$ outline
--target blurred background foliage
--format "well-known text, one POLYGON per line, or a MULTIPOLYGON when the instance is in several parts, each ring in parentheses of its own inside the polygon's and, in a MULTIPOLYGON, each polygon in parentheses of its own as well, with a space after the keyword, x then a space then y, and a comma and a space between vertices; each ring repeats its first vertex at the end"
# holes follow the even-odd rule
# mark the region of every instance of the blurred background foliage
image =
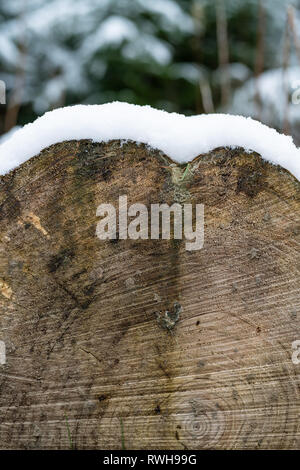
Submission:
POLYGON ((157 108, 186 114, 224 112, 251 116, 286 133, 292 134, 299 145, 300 137, 300 0, 9 0, 0 2, 0 78, 7 86, 7 103, 0 106, 0 134, 4 134, 18 126, 31 121, 48 110, 72 104, 99 104, 116 100, 139 104, 149 104, 157 108))

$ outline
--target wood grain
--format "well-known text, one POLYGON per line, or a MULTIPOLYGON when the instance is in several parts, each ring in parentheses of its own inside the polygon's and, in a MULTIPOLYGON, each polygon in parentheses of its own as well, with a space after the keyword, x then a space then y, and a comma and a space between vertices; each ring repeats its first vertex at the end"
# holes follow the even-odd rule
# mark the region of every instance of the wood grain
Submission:
POLYGON ((265 162, 256 154, 247 154, 242 150, 219 149, 194 159, 187 171, 161 153, 133 143, 122 144, 116 141, 105 144, 72 141, 54 145, 0 180, 0 339, 6 343, 6 365, 0 365, 0 449, 122 449, 122 426, 126 449, 295 449, 300 447, 299 412, 299 366, 292 363, 292 342, 300 338, 299 319, 299 232, 299 182, 286 171, 265 162), (128 195, 128 203, 188 202, 205 204, 205 242, 202 251, 187 252, 183 240, 129 240, 101 241, 95 236, 97 206, 105 201, 117 205, 119 195, 128 195), (183 307, 179 321, 171 332, 157 322, 157 314, 173 308, 175 301, 183 307), (70 429, 72 442, 68 438, 67 425, 70 429))

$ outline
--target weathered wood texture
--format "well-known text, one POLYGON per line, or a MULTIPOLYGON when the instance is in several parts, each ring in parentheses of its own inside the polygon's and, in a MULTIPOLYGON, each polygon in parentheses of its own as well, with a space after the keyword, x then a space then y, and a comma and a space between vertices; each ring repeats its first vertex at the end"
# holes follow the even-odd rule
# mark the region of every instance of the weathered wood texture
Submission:
POLYGON ((300 338, 299 319, 299 193, 299 183, 286 171, 262 161, 259 155, 223 149, 195 158, 182 179, 184 169, 160 153, 132 143, 93 144, 87 141, 72 142, 52 146, 0 180, 0 338, 7 347, 7 364, 0 366, 0 448, 58 449, 70 447, 67 422, 72 436, 72 445, 79 449, 167 449, 294 449, 300 447, 299 412, 299 365, 292 364, 292 342, 300 338), (202 251, 186 252, 184 241, 134 240, 101 241, 95 236, 97 206, 105 201, 117 205, 119 195, 127 194, 129 203, 188 202, 205 203, 205 243, 202 251), (181 318, 170 333, 157 322, 157 312, 171 309, 176 300, 182 307, 181 318))

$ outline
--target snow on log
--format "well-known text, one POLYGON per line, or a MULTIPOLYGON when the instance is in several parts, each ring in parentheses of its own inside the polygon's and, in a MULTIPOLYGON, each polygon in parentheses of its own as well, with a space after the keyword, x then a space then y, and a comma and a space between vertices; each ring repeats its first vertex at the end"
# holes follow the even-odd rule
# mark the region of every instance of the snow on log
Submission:
MULTIPOLYGON (((22 146, 25 130, 1 148, 12 153, 10 164, 2 160, 2 169, 19 166, 0 178, 0 336, 6 355, 0 366, 1 449, 122 449, 293 449, 299 447, 299 366, 292 358, 292 343, 299 338, 299 181, 286 170, 240 148, 218 148, 195 157, 188 166, 171 160, 169 155, 143 144, 113 140, 98 143, 79 139, 54 144, 18 167, 46 142, 41 125, 41 142, 30 148, 37 135, 33 132, 29 147, 22 146), (205 236, 203 250, 187 251, 183 240, 133 240, 129 239, 101 240, 96 236, 97 208, 102 203, 118 204, 119 195, 128 196, 128 204, 182 203, 205 204, 205 236)), ((188 150, 174 141, 174 151, 188 159, 192 146, 188 150)), ((67 119, 62 125, 61 137, 66 138, 67 119)), ((130 136, 140 142, 137 131, 130 136)), ((138 129, 139 121, 129 123, 138 129)), ((78 122, 78 132, 85 123, 78 122)))
POLYGON ((143 143, 161 151, 178 162, 187 162, 200 154, 206 153, 219 147, 243 148, 249 152, 254 151, 260 154, 265 160, 289 170, 296 178, 300 179, 300 151, 295 145, 291 137, 279 133, 275 130, 252 119, 239 116, 220 114, 201 115, 188 117, 174 113, 169 113, 146 106, 140 106, 119 102, 114 102, 102 105, 80 105, 62 108, 49 112, 40 118, 18 130, 0 146, 0 174, 4 174, 15 168, 47 147, 55 143, 72 140, 90 139, 96 142, 106 142, 117 139, 143 143))

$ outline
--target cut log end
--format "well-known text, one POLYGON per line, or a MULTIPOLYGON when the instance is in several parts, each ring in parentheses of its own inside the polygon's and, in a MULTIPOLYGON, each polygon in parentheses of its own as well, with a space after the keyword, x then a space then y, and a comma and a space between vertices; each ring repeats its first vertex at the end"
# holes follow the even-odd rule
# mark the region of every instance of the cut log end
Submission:
POLYGON ((1 448, 96 449, 223 449, 294 449, 299 447, 298 415, 300 410, 298 380, 299 366, 292 363, 292 342, 299 339, 299 209, 300 183, 287 171, 263 161, 259 155, 222 148, 196 158, 188 165, 177 164, 160 152, 135 143, 72 141, 53 145, 0 180, 0 339, 6 346, 6 362, 0 366, 1 448), (97 207, 102 203, 110 203, 117 207, 119 195, 127 195, 129 204, 180 203, 205 204, 205 237, 203 250, 186 251, 184 240, 100 240, 96 237, 97 207))

